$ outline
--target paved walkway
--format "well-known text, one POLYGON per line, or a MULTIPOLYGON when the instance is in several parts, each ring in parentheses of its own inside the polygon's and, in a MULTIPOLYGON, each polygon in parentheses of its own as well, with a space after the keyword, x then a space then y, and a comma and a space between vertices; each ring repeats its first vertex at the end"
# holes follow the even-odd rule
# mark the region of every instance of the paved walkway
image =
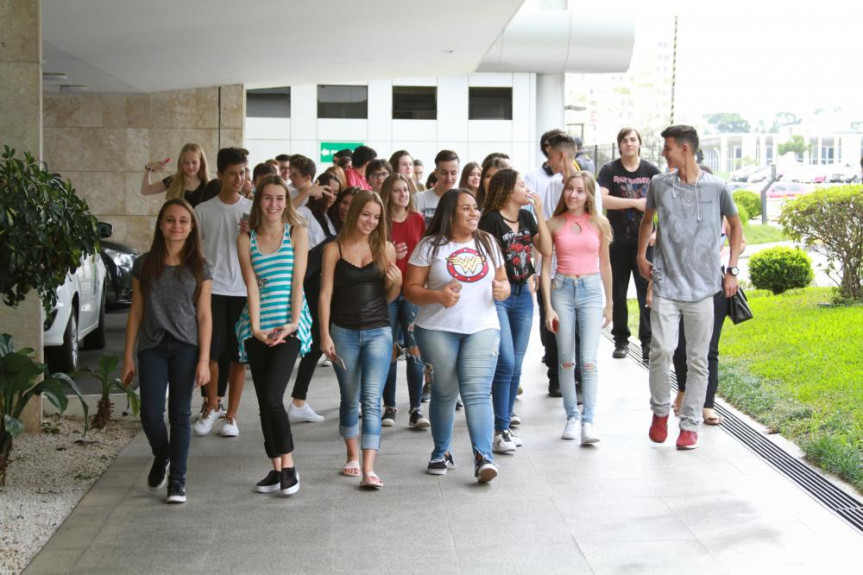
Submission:
POLYGON ((591 449, 559 438, 565 421, 560 401, 546 396, 539 338, 533 337, 524 370, 525 392, 515 408, 524 421, 519 431, 525 443, 514 456, 498 456, 501 474, 493 483, 481 486, 474 481, 463 411, 457 416, 454 449, 458 468, 441 478, 424 473, 431 446, 430 432, 407 429, 406 391, 400 374, 400 409, 396 426, 385 430, 377 470, 387 485, 379 492, 360 491, 357 480, 338 475, 345 451, 337 430, 338 390, 333 371, 321 367, 311 389, 310 403, 327 418, 324 423, 295 425, 296 459, 303 485, 298 495, 288 499, 254 493, 251 488, 268 470, 250 381, 238 419, 241 430, 240 438, 194 437, 190 456, 187 505, 169 506, 145 487, 151 457, 141 433, 106 472, 31 564, 26 573, 401 573, 700 573, 860 573, 861 536, 719 428, 704 428, 699 449, 688 453, 674 450, 675 424, 665 445, 653 445, 646 436, 650 419, 646 371, 632 361, 611 359, 612 344, 603 338, 600 345, 600 392, 596 425, 603 441, 591 449))

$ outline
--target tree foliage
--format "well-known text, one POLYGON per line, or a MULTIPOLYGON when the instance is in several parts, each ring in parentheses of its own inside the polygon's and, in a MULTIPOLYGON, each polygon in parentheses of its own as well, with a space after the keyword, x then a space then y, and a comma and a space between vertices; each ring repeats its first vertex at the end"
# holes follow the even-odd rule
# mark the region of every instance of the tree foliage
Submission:
POLYGON ((793 152, 796 156, 801 157, 807 148, 803 137, 799 135, 792 135, 788 141, 779 144, 778 149, 778 155, 782 156, 789 152, 793 152))
POLYGON ((749 122, 737 113, 714 113, 705 116, 706 122, 714 127, 717 132, 724 133, 747 133, 751 132, 751 127, 749 122))

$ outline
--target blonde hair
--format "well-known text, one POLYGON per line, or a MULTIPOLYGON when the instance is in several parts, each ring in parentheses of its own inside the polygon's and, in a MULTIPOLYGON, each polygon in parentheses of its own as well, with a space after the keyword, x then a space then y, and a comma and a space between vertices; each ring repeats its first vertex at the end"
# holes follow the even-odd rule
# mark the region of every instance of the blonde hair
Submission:
POLYGON ((184 193, 186 188, 185 175, 183 169, 183 163, 184 157, 188 152, 197 153, 200 161, 197 176, 203 186, 209 182, 206 156, 202 148, 197 144, 191 143, 187 143, 182 148, 177 161, 177 172, 172 178, 171 184, 166 191, 166 200, 177 199, 184 199, 184 193))
POLYGON ((262 178, 257 192, 254 196, 249 221, 249 226, 250 230, 257 230, 261 225, 263 218, 261 212, 261 199, 266 186, 271 185, 275 185, 284 189, 286 196, 286 205, 282 217, 283 222, 291 226, 307 226, 306 221, 297 212, 293 204, 288 187, 284 180, 279 175, 269 175, 262 178))
POLYGON ((361 190, 356 193, 351 203, 344 225, 339 234, 339 240, 345 241, 352 240, 357 233, 357 227, 359 216, 367 203, 375 203, 380 207, 381 215, 378 225, 371 233, 368 240, 376 267, 382 273, 386 273, 387 267, 387 251, 388 235, 386 211, 383 201, 378 193, 368 190, 361 190))
POLYGON ((553 213, 553 217, 563 214, 568 211, 566 203, 566 195, 565 191, 571 181, 575 179, 580 179, 583 181, 587 197, 585 204, 585 212, 596 225, 601 235, 605 237, 609 242, 612 240, 612 232, 607 218, 602 213, 596 213, 596 183, 592 174, 588 171, 579 171, 565 179, 563 183, 563 190, 553 213))

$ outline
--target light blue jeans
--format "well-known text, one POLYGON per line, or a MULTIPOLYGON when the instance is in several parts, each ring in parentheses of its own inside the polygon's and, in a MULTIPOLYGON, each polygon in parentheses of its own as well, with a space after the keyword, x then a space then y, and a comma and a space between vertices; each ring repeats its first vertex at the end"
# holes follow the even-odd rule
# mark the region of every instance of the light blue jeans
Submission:
POLYGON ((498 356, 500 329, 486 329, 470 335, 422 328, 417 326, 414 332, 423 360, 432 367, 432 381, 429 414, 434 447, 431 459, 442 458, 446 452, 451 450, 456 401, 460 394, 464 405, 466 421, 474 453, 493 462, 492 447, 494 415, 490 397, 491 387, 498 356))
POLYGON ((566 417, 581 418, 584 423, 593 423, 598 389, 598 373, 596 365, 596 359, 600 333, 602 328, 603 290, 601 277, 599 273, 575 279, 557 275, 552 279, 551 304, 559 319, 559 326, 556 338, 558 349, 559 371, 559 382, 572 381, 575 364, 575 327, 577 322, 579 332, 581 355, 578 359, 582 375, 583 414, 579 414, 574 386, 568 385, 560 385, 566 417))
POLYGON ((361 449, 379 449, 381 437, 381 396, 388 372, 392 350, 392 331, 389 326, 362 330, 345 329, 333 324, 330 330, 337 355, 343 360, 347 369, 343 369, 337 362, 333 362, 340 389, 341 400, 339 416, 340 420, 339 431, 343 438, 356 438, 359 433, 358 405, 362 400, 363 414, 361 449))

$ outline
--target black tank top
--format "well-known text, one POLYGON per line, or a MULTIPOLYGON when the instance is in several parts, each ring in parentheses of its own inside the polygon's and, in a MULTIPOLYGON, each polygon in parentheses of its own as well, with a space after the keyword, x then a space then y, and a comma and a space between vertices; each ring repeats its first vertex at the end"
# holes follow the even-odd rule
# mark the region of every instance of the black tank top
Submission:
POLYGON ((331 307, 332 322, 340 327, 348 329, 368 329, 391 326, 385 289, 385 275, 379 271, 374 261, 360 268, 342 259, 340 245, 337 241, 340 257, 336 264, 334 274, 334 286, 331 307))

